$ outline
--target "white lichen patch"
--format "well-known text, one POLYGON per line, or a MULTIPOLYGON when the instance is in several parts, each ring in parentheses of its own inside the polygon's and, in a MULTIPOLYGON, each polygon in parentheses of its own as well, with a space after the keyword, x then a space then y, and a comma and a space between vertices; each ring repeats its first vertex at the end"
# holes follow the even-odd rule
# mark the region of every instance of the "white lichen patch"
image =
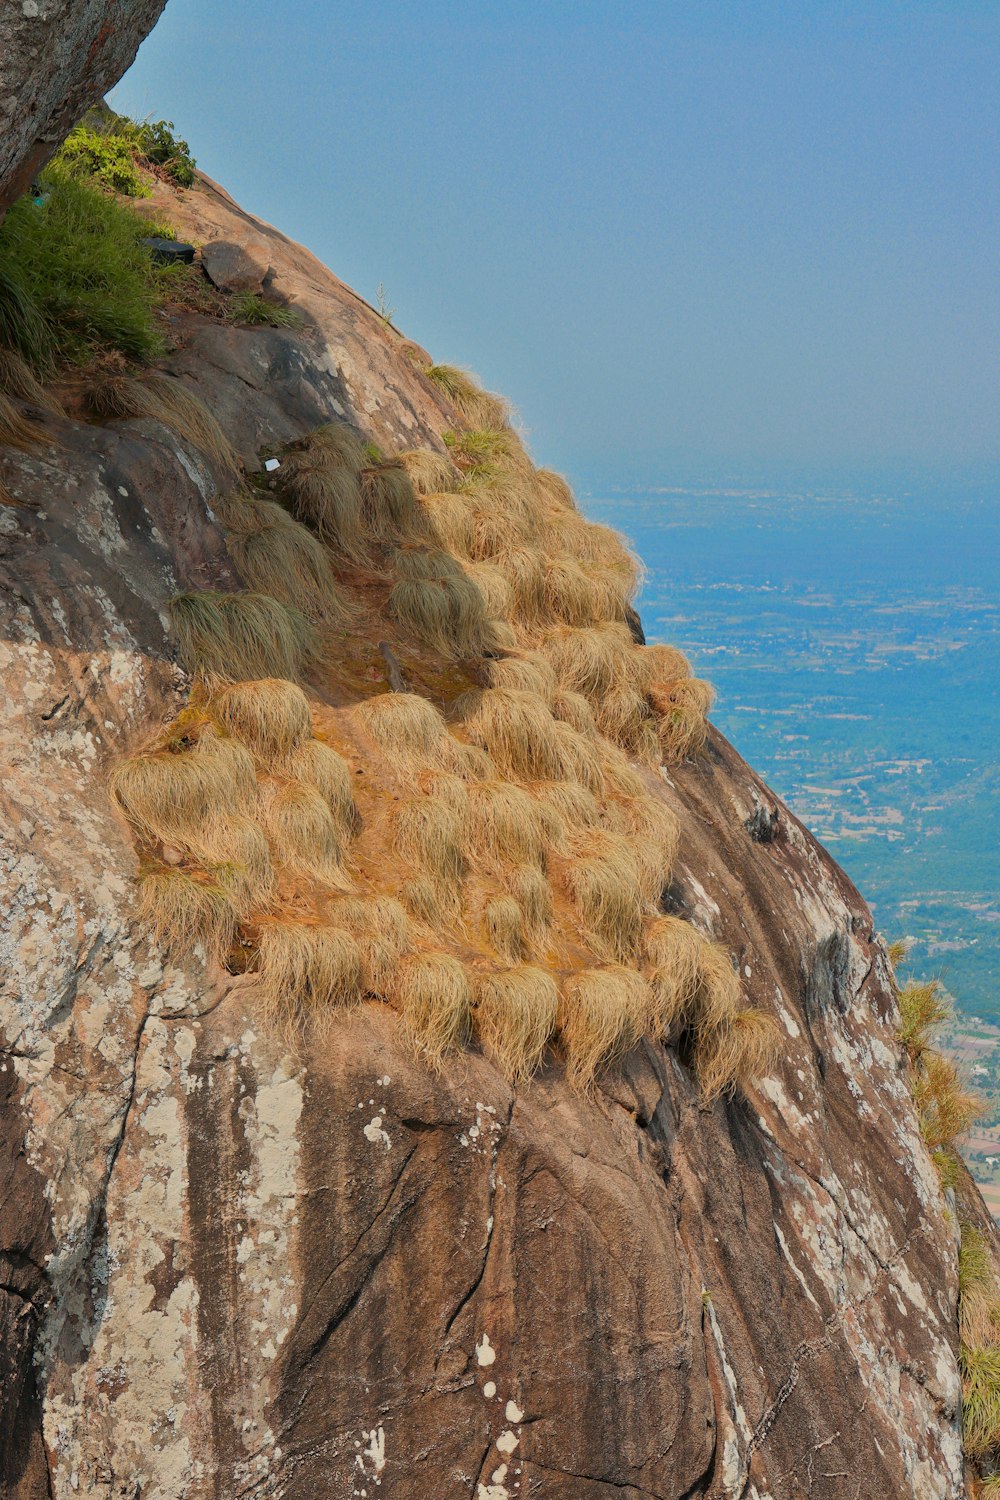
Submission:
POLYGON ((480 1340, 475 1347, 476 1360, 480 1367, 487 1367, 494 1364, 496 1357, 496 1351, 491 1345, 489 1335, 484 1332, 480 1340))

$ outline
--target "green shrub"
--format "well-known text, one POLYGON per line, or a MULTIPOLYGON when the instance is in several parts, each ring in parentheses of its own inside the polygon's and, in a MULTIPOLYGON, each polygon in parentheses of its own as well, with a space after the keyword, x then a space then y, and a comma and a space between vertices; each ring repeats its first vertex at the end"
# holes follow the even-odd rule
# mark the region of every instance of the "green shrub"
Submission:
POLYGON ((174 125, 172 121, 147 121, 134 126, 136 147, 148 163, 159 167, 181 187, 190 187, 195 181, 195 160, 186 141, 174 135, 174 125))
POLYGON ((69 135, 55 158, 56 164, 74 178, 92 181, 111 191, 132 197, 149 197, 150 189, 140 176, 137 165, 135 142, 130 131, 125 133, 115 130, 101 131, 80 123, 69 135))
POLYGON ((51 370, 55 346, 53 330, 26 287, 15 266, 6 263, 3 254, 3 235, 0 229, 0 346, 19 354, 34 369, 43 373, 51 370))
POLYGON ((144 360, 163 353, 164 343, 153 322, 158 296, 158 276, 141 241, 152 232, 148 221, 92 183, 78 180, 62 165, 52 164, 45 175, 46 199, 40 204, 25 196, 11 207, 0 229, 0 285, 7 286, 6 300, 0 295, 14 329, 10 343, 37 366, 43 362, 45 325, 51 330, 53 346, 63 357, 80 361, 96 350, 115 350, 144 360))

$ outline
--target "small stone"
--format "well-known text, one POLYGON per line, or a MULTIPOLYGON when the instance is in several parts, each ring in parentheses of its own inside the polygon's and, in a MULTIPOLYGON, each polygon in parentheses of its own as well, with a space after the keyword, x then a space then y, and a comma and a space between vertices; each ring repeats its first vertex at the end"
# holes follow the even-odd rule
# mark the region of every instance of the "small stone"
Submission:
POLYGON ((269 252, 265 241, 260 236, 249 236, 242 242, 219 240, 209 242, 203 246, 201 254, 202 264, 207 276, 220 291, 227 292, 246 291, 259 292, 270 267, 269 252))

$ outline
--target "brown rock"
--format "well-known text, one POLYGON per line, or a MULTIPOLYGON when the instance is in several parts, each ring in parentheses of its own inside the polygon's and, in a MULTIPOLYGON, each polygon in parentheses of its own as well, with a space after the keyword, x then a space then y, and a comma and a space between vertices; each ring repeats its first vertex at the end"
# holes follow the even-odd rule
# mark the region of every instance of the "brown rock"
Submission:
POLYGON ((259 292, 267 275, 270 263, 266 243, 261 237, 249 237, 240 242, 220 240, 210 242, 202 247, 201 254, 202 265, 208 277, 219 290, 225 292, 250 291, 259 292))

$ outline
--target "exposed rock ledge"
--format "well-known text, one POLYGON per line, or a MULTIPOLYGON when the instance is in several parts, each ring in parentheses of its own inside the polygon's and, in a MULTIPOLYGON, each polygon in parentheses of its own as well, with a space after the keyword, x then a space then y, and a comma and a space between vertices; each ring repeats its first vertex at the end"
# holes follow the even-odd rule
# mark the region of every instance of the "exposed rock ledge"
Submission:
MULTIPOLYGON (((684 831, 674 899, 739 954, 748 996, 777 1015, 787 1036, 783 1063, 751 1096, 700 1108, 689 1077, 672 1052, 643 1045, 591 1100, 569 1092, 556 1066, 516 1093, 476 1054, 434 1076, 402 1046, 391 1014, 373 1006, 297 1061, 257 1030, 248 982, 169 964, 133 918, 131 839, 110 808, 102 777, 111 761, 181 702, 184 685, 163 630, 162 603, 179 588, 235 585, 235 573, 211 514, 212 474, 163 428, 134 422, 99 427, 50 420, 54 445, 38 456, 4 455, 4 476, 27 504, 0 509, 0 742, 3 758, 0 1245, 0 1491, 11 1497, 395 1497, 399 1500, 676 1500, 697 1496, 949 1499, 963 1495, 955 1321, 955 1236, 915 1120, 900 1054, 887 960, 865 904, 833 861, 784 807, 767 840, 750 837, 756 812, 780 805, 720 735, 664 784, 684 831)), ((205 397, 246 457, 343 416, 388 446, 433 442, 452 418, 378 317, 310 256, 208 186, 168 206, 180 232, 236 240, 250 228, 268 243, 276 285, 309 315, 307 332, 233 330, 188 319, 173 366, 205 397)))

